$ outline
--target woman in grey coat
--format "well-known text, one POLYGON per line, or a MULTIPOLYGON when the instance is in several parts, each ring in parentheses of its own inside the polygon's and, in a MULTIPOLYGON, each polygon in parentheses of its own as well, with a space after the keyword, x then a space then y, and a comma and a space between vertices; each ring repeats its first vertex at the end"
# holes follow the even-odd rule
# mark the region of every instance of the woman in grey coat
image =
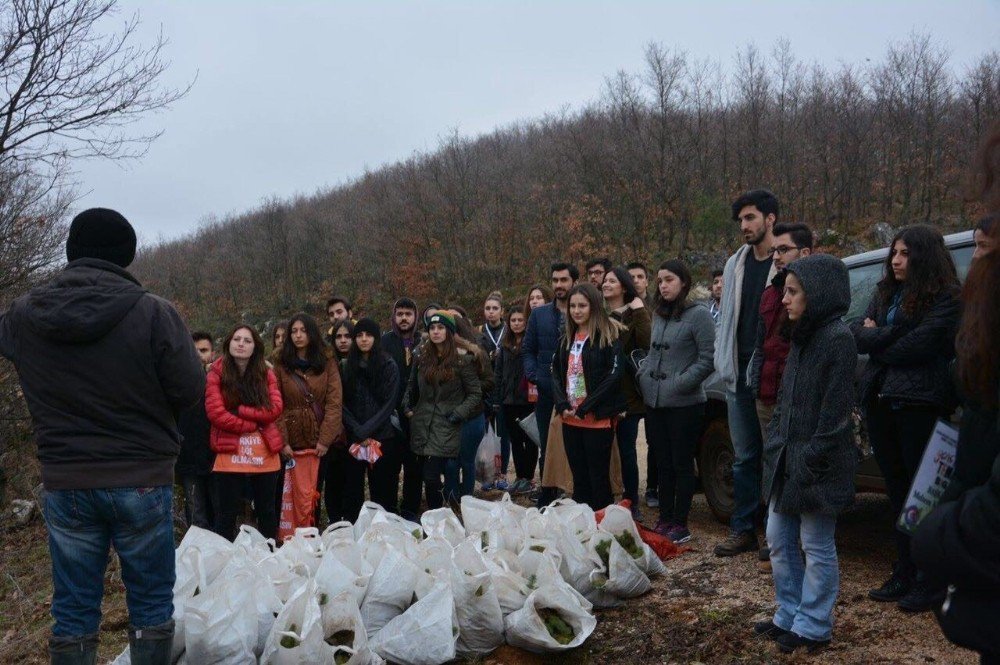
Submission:
POLYGON ((789 653, 803 646, 811 652, 830 643, 832 633, 832 614, 839 588, 839 571, 834 537, 836 516, 854 502, 854 475, 859 455, 854 444, 852 410, 854 397, 853 380, 858 355, 853 336, 842 318, 850 305, 850 287, 847 269, 839 259, 828 255, 812 255, 790 263, 782 302, 793 325, 792 342, 781 384, 776 410, 768 428, 764 451, 764 494, 769 500, 767 531, 778 610, 772 620, 756 624, 755 632, 775 639, 783 652, 789 653))
POLYGON ((658 296, 651 337, 651 348, 638 378, 646 409, 646 437, 656 459, 659 483, 659 518, 654 530, 677 543, 688 542, 691 536, 686 523, 696 485, 694 470, 695 449, 702 427, 706 398, 702 385, 713 369, 715 325, 709 310, 702 305, 687 300, 692 281, 690 272, 681 261, 671 260, 661 264, 657 274, 658 296))

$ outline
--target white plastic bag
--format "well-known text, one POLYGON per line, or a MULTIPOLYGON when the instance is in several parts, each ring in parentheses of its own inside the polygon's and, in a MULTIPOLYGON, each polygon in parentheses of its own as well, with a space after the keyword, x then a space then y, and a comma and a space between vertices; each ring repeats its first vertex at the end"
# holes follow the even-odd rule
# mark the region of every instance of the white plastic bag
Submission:
POLYGON ((540 446, 540 436, 535 414, 533 410, 529 415, 522 419, 517 421, 517 423, 529 438, 536 446, 540 446))
POLYGON ((324 663, 332 661, 332 648, 324 642, 320 608, 317 601, 315 583, 310 580, 306 585, 302 586, 282 609, 275 620, 260 661, 261 665, 289 665, 301 663, 324 663))
POLYGON ((375 659, 381 660, 369 650, 367 636, 358 606, 350 594, 345 593, 338 596, 324 599, 321 594, 319 602, 324 641, 335 649, 343 647, 350 651, 351 657, 348 662, 352 665, 367 665, 375 659))
POLYGON ((291 566, 300 563, 308 568, 311 576, 315 574, 321 562, 323 545, 318 530, 312 527, 297 528, 292 536, 286 540, 278 552, 288 561, 291 566))
POLYGON ((597 547, 607 542, 608 552, 608 563, 607 567, 592 572, 590 576, 591 582, 595 589, 599 589, 616 597, 624 599, 633 598, 647 593, 652 587, 648 578, 639 567, 636 560, 620 546, 616 539, 609 534, 598 531, 591 538, 589 546, 600 559, 597 547))
POLYGON ((526 600, 524 607, 506 617, 505 626, 507 641, 510 645, 538 653, 566 651, 582 644, 590 635, 596 627, 596 618, 580 606, 578 601, 564 586, 554 585, 546 585, 533 592, 526 600), (542 614, 547 611, 554 611, 573 631, 572 639, 564 644, 556 640, 546 627, 542 614))
POLYGON ((342 541, 330 546, 324 553, 315 576, 318 592, 332 598, 347 592, 354 599, 355 605, 359 607, 364 599, 373 570, 361 554, 360 548, 353 542, 342 541))
POLYGON ((456 546, 464 540, 466 536, 464 527, 451 508, 438 508, 440 509, 429 510, 423 513, 420 518, 421 524, 425 533, 429 537, 435 535, 439 535, 448 541, 452 547, 456 546))
POLYGON ((665 573, 666 569, 662 562, 648 545, 643 542, 629 510, 619 505, 609 505, 605 510, 604 516, 598 528, 602 531, 620 538, 624 534, 629 534, 636 545, 642 551, 642 555, 634 559, 640 569, 650 578, 665 573))
POLYGON ((500 474, 501 468, 501 441, 492 422, 488 427, 477 449, 475 464, 476 479, 482 483, 494 483, 500 474))
POLYGON ((467 537, 480 537, 486 545, 485 549, 501 548, 516 553, 520 548, 524 538, 522 523, 528 510, 512 502, 509 494, 504 493, 499 501, 485 501, 469 495, 462 497, 461 502, 462 517, 467 537))
POLYGON ((228 578, 218 580, 184 603, 184 619, 185 653, 190 662, 209 665, 244 665, 255 661, 258 625, 253 594, 253 588, 257 581, 252 573, 241 569, 228 578))
POLYGON ((459 629, 453 598, 448 584, 442 582, 435 585, 429 593, 406 611, 389 622, 369 642, 371 648, 388 661, 413 665, 437 665, 451 661, 456 658, 456 645, 459 629))
POLYGON ((322 532, 321 539, 324 550, 334 544, 341 542, 356 542, 353 525, 347 521, 340 521, 330 525, 322 532))
MULTIPOLYGON (((533 589, 530 589, 527 580, 522 576, 516 555, 503 550, 498 550, 488 554, 485 558, 485 563, 493 581, 494 587, 502 613, 504 616, 523 607, 524 601, 533 589)), ((475 539, 470 539, 471 544, 475 545, 475 539)))
POLYGON ((503 616, 491 575, 481 554, 471 542, 466 541, 455 548, 452 559, 451 585, 460 632, 456 651, 461 655, 484 655, 504 644, 504 632, 503 616))
POLYGON ((361 614, 369 639, 384 626, 412 605, 423 573, 414 562, 408 559, 395 549, 390 548, 385 553, 371 577, 366 595, 361 606, 361 614))

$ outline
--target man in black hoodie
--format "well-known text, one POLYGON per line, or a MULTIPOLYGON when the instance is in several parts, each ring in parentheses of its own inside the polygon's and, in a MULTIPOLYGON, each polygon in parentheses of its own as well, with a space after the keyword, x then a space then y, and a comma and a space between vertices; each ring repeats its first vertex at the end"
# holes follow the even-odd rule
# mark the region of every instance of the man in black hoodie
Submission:
POLYGON ((402 499, 399 508, 400 514, 408 519, 415 519, 419 513, 422 488, 422 459, 409 449, 409 423, 399 409, 410 374, 415 349, 419 345, 421 336, 417 328, 417 304, 409 297, 401 297, 394 303, 391 321, 391 329, 383 334, 381 341, 382 349, 392 357, 396 364, 400 378, 396 418, 405 446, 403 464, 403 480, 402 499))
POLYGON ((45 493, 43 510, 48 531, 54 588, 51 609, 55 621, 49 652, 53 665, 96 662, 104 574, 111 544, 120 557, 130 617, 129 639, 132 663, 170 663, 173 628, 172 590, 175 574, 172 523, 172 487, 175 461, 180 447, 176 422, 179 411, 195 403, 204 392, 205 373, 185 324, 170 303, 147 292, 126 269, 135 256, 135 231, 123 216, 109 209, 89 209, 72 221, 66 246, 68 265, 54 279, 15 301, 0 317, 0 354, 14 362, 34 426, 45 493))

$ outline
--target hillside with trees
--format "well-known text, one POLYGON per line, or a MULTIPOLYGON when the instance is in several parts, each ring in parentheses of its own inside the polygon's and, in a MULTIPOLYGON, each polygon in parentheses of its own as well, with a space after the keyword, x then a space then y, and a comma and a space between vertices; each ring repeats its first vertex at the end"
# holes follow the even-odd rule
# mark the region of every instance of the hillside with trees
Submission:
POLYGON ((738 243, 727 205, 738 192, 761 185, 774 189, 783 205, 782 219, 807 221, 832 250, 848 254, 876 244, 870 227, 928 221, 949 230, 969 227, 978 211, 965 202, 965 179, 978 142, 1000 112, 1000 53, 990 51, 971 67, 958 68, 929 36, 917 35, 889 47, 880 62, 845 63, 833 70, 798 60, 784 39, 766 51, 750 45, 726 62, 697 59, 653 43, 646 48, 644 70, 610 75, 598 99, 587 106, 504 127, 478 137, 446 136, 435 151, 364 173, 346 184, 292 200, 270 200, 242 214, 209 222, 189 236, 145 249, 133 269, 148 288, 177 302, 193 326, 220 332, 239 319, 262 322, 306 308, 315 311, 333 293, 351 296, 359 309, 383 318, 397 295, 475 306, 487 292, 499 287, 507 298, 520 297, 554 258, 580 261, 595 255, 654 263, 678 255, 692 262, 700 278, 738 243))

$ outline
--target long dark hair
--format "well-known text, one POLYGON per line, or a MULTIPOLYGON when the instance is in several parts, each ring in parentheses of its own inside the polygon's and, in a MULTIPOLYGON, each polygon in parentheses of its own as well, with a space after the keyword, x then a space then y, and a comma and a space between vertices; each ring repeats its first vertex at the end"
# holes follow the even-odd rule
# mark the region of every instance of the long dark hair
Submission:
POLYGON ((352 342, 351 348, 354 349, 354 341, 355 331, 353 323, 347 318, 334 320, 330 330, 330 351, 333 357, 337 362, 339 367, 342 361, 346 360, 346 358, 342 358, 336 346, 336 338, 337 334, 341 329, 345 329, 352 342))
POLYGON ((305 361, 309 367, 305 368, 318 374, 324 371, 327 361, 322 334, 316 321, 313 317, 305 313, 299 313, 288 319, 286 337, 282 348, 280 358, 280 364, 289 372, 296 370, 297 351, 292 341, 291 331, 297 322, 302 322, 308 339, 308 344, 306 348, 305 361))
POLYGON ((277 337, 278 331, 283 330, 287 338, 288 326, 286 322, 278 321, 272 330, 272 348, 278 351, 278 346, 274 343, 277 337))
POLYGON ((530 299, 531 294, 536 290, 538 290, 542 293, 543 299, 546 304, 552 302, 554 296, 550 286, 539 283, 532 286, 528 291, 524 299, 523 310, 526 318, 530 317, 531 312, 530 299))
MULTIPOLYGON (((365 367, 362 368, 363 354, 358 348, 356 338, 353 343, 344 363, 343 380, 345 390, 352 391, 356 388, 357 380, 362 377, 371 383, 373 379, 380 376, 380 371, 389 358, 382 350, 380 337, 376 335, 365 367)), ((353 333, 351 337, 356 337, 353 333)))
POLYGON ((222 349, 221 378, 221 391, 226 409, 234 409, 241 405, 268 408, 272 406, 268 389, 267 372, 269 371, 264 357, 264 342, 256 330, 251 325, 241 324, 232 329, 224 340, 222 349), (254 343, 254 349, 244 372, 241 374, 235 360, 230 352, 230 345, 236 333, 244 329, 249 331, 254 343))
MULTIPOLYGON (((567 298, 568 303, 576 294, 583 295, 586 299, 590 307, 590 313, 587 325, 587 331, 592 345, 598 348, 604 348, 614 343, 618 338, 624 327, 620 322, 610 318, 604 307, 603 297, 590 282, 583 282, 572 287, 567 298)), ((566 325, 565 343, 566 350, 571 348, 579 328, 571 316, 567 316, 566 325)))
POLYGON ((431 341, 429 333, 421 343, 418 361, 418 369, 422 372, 429 383, 438 384, 451 380, 455 375, 455 367, 459 361, 458 350, 454 333, 446 328, 446 337, 442 345, 442 350, 439 355, 437 346, 431 341))
POLYGON ((904 288, 901 308, 907 315, 913 317, 920 316, 929 309, 940 293, 947 291, 959 291, 959 282, 953 260, 945 245, 942 234, 934 227, 922 223, 902 228, 897 232, 889 246, 889 253, 885 261, 883 279, 878 283, 877 294, 883 309, 887 309, 898 289, 904 288), (906 245, 908 254, 906 282, 897 281, 892 269, 893 251, 898 240, 906 245))
POLYGON ((506 324, 506 331, 500 344, 503 348, 515 353, 520 350, 520 347, 526 332, 526 325, 529 314, 525 313, 524 308, 521 302, 517 301, 511 305, 505 320, 506 324), (513 315, 519 315, 524 317, 525 321, 525 329, 519 335, 515 335, 510 326, 510 321, 513 315))
POLYGON ((673 259, 662 262, 658 268, 657 273, 661 270, 666 270, 679 277, 683 285, 681 292, 675 300, 667 301, 662 297, 657 281, 655 301, 657 314, 665 319, 673 317, 678 318, 688 308, 687 300, 692 284, 691 272, 683 262, 679 260, 673 259))
POLYGON ((639 296, 636 289, 631 275, 625 267, 617 266, 608 271, 614 273, 617 279, 622 284, 622 290, 623 304, 627 305, 639 296))

